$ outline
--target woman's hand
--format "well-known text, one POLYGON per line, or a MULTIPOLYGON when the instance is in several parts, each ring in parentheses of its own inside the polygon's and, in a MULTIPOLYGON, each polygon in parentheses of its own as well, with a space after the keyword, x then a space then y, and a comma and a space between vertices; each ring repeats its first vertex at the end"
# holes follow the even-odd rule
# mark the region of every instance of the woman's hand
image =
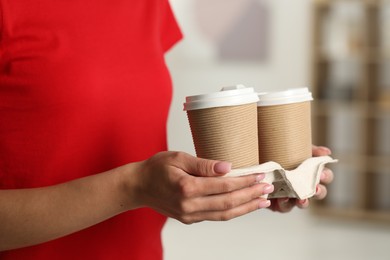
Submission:
POLYGON ((271 193, 274 189, 273 185, 262 183, 258 183, 264 178, 264 174, 258 174, 239 177, 231 177, 221 178, 221 176, 227 173, 231 170, 231 163, 215 161, 197 158, 182 152, 161 152, 147 160, 139 163, 136 183, 136 191, 135 196, 140 206, 148 206, 165 215, 178 220, 186 224, 189 224, 206 220, 219 221, 228 220, 248 213, 263 208, 270 206, 270 201, 259 197, 262 195, 271 193))
MULTIPOLYGON (((299 208, 307 208, 309 205, 309 199, 301 200, 289 198, 280 198, 278 199, 272 199, 270 209, 274 211, 284 212, 288 212, 292 210, 296 206, 299 208)), ((314 195, 314 199, 322 200, 326 197, 327 193, 327 189, 325 185, 329 184, 333 181, 334 177, 333 173, 329 168, 324 168, 321 174, 320 179, 320 183, 317 187, 316 194, 314 195)), ((318 146, 313 145, 312 150, 313 157, 330 155, 331 151, 328 147, 318 146)))
POLYGON ((261 174, 239 177, 219 177, 231 171, 231 165, 227 163, 200 159, 181 152, 162 152, 145 161, 130 163, 102 173, 92 175, 55 185, 40 188, 0 190, 0 251, 14 249, 38 244, 76 232, 101 222, 126 211, 145 206, 150 207, 168 216, 188 224, 205 220, 228 220, 270 205, 270 201, 259 197, 273 191, 274 187, 260 182, 265 176, 261 174))

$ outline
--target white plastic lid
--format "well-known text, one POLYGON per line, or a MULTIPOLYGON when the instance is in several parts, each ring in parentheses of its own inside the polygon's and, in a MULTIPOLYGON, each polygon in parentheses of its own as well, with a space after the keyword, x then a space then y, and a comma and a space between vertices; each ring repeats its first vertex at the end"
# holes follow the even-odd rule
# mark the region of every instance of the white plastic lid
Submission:
POLYGON ((259 102, 258 94, 255 92, 253 88, 248 88, 242 85, 236 85, 222 88, 220 92, 218 92, 207 94, 191 96, 186 97, 186 101, 184 104, 184 111, 193 110, 209 108, 216 107, 233 106, 259 102))
POLYGON ((309 88, 296 88, 294 89, 289 89, 285 91, 276 92, 262 93, 259 94, 259 102, 256 104, 259 106, 269 106, 296 103, 308 101, 313 101, 312 94, 308 89, 309 88))

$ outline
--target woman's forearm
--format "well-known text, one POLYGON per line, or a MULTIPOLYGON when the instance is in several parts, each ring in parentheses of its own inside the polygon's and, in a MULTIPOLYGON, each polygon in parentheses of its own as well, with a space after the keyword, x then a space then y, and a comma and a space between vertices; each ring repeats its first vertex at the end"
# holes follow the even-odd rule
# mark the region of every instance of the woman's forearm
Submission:
POLYGON ((0 190, 0 251, 12 249, 42 243, 83 229, 93 225, 129 209, 137 207, 137 202, 133 199, 127 188, 130 182, 136 167, 136 163, 103 173, 83 178, 57 185, 41 188, 28 189, 0 190))
POLYGON ((176 219, 184 223, 189 224, 207 220, 218 221, 231 219, 259 209, 269 207, 271 202, 261 196, 270 193, 275 189, 270 185, 261 182, 265 175, 260 173, 237 177, 220 178, 231 170, 231 163, 222 162, 198 158, 182 152, 160 152, 142 162, 132 163, 107 172, 91 176, 54 186, 43 188, 19 190, 0 190, 0 250, 5 250, 37 244, 69 234, 83 229, 107 219, 122 212, 140 207, 149 207, 165 215, 176 219))

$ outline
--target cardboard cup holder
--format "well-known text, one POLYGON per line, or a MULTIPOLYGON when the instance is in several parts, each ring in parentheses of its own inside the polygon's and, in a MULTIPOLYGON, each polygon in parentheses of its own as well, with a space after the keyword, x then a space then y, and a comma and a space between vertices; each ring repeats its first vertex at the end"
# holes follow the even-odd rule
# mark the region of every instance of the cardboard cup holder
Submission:
POLYGON ((260 182, 264 183, 273 184, 275 188, 274 192, 268 195, 263 195, 264 198, 283 198, 287 197, 291 198, 306 199, 315 195, 316 191, 316 187, 320 181, 320 175, 326 164, 339 161, 328 156, 321 156, 319 157, 314 157, 307 159, 296 168, 292 170, 285 170, 278 163, 271 161, 259 165, 238 169, 234 169, 224 177, 238 177, 240 176, 258 173, 265 173, 265 178, 260 182))

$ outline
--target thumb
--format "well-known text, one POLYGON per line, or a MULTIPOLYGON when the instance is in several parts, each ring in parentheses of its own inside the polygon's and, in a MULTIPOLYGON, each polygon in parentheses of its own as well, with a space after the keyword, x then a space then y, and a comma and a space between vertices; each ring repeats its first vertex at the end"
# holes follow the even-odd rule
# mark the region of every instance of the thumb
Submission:
POLYGON ((312 145, 312 155, 316 157, 318 156, 322 156, 331 155, 331 150, 329 148, 322 146, 318 146, 312 145))
POLYGON ((231 166, 233 165, 229 162, 221 161, 210 160, 201 158, 194 157, 193 156, 194 160, 189 161, 186 166, 186 172, 187 172, 192 175, 202 177, 211 177, 220 176, 226 174, 231 171, 231 166))

